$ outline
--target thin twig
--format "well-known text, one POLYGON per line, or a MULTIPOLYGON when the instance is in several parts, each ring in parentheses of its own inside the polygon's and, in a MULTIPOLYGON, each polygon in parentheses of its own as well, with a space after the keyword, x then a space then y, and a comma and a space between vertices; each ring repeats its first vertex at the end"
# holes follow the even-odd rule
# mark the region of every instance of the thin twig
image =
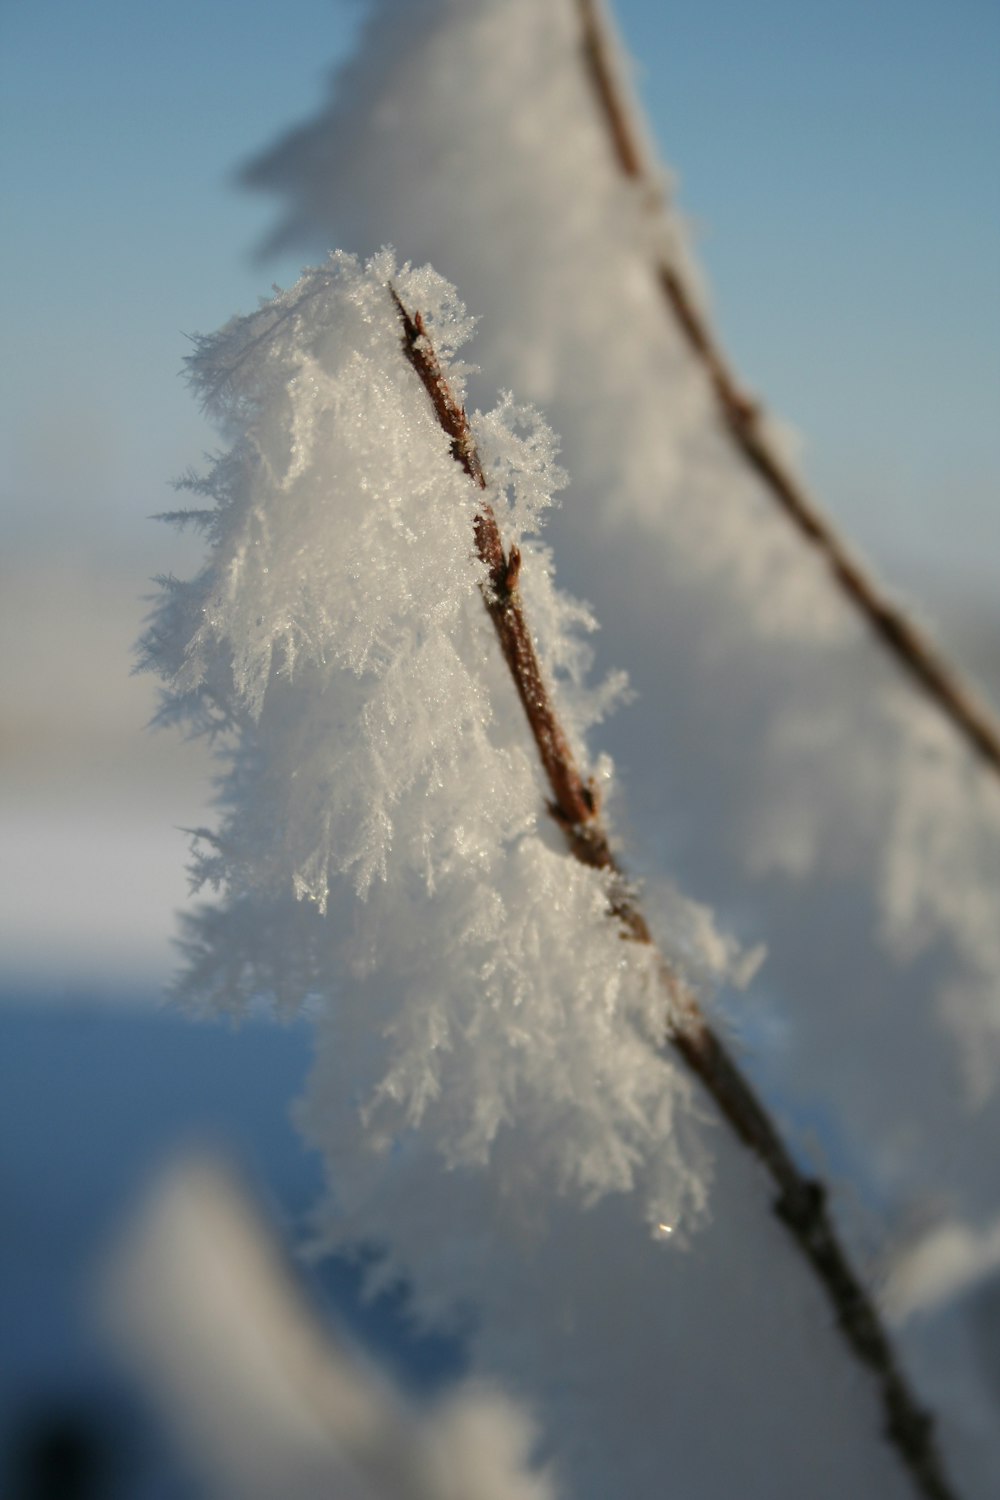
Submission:
MULTIPOLYGON (((615 861, 600 821, 597 788, 579 772, 567 737, 555 713, 539 665, 517 587, 521 558, 517 546, 505 553, 494 509, 486 498, 473 524, 477 551, 488 572, 489 583, 483 597, 535 739, 551 791, 550 812, 564 830, 576 857, 594 868, 616 871, 615 861)), ((453 455, 479 489, 486 491, 488 486, 463 407, 455 400, 428 337, 420 312, 409 314, 394 288, 390 289, 404 328, 406 354, 429 394, 440 425, 451 441, 453 455)), ((648 929, 640 914, 630 905, 624 886, 615 899, 615 911, 638 939, 649 942, 648 929)))
MULTIPOLYGON (((768 434, 760 405, 743 388, 678 264, 662 246, 656 251, 655 274, 665 299, 688 344, 706 372, 717 401, 720 417, 734 444, 806 540, 824 556, 837 583, 895 659, 921 687, 992 770, 1000 775, 1000 725, 988 706, 922 629, 889 597, 879 580, 862 564, 785 461, 768 434)), ((663 213, 658 174, 644 149, 636 106, 619 62, 601 0, 577 0, 584 64, 600 109, 618 168, 626 178, 647 186, 652 213, 663 213)))
MULTIPOLYGON (((870 1370, 879 1387, 886 1432, 920 1493, 930 1500, 955 1500, 937 1452, 931 1416, 920 1407, 904 1375, 876 1308, 836 1236, 822 1184, 800 1172, 765 1107, 704 1015, 693 992, 657 952, 659 974, 669 1001, 671 1020, 669 1042, 703 1084, 742 1143, 760 1160, 778 1191, 773 1207, 824 1289, 845 1339, 856 1357, 870 1370)), ((484 496, 473 524, 477 551, 488 572, 482 595, 531 729, 550 789, 549 811, 560 826, 573 857, 612 876, 611 913, 622 925, 624 936, 652 946, 652 935, 626 876, 613 855, 593 785, 581 773, 553 703, 535 651, 518 586, 520 555, 516 547, 505 551, 483 468, 465 411, 452 392, 420 313, 406 308, 395 289, 389 288, 402 324, 404 353, 426 390, 439 423, 450 440, 453 456, 484 496)))

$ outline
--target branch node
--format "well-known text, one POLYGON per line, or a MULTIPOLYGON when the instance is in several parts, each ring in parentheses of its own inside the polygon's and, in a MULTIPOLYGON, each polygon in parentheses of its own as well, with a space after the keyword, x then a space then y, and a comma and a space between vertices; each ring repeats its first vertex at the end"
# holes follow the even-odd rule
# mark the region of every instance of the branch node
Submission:
POLYGON ((556 801, 549 799, 546 803, 546 808, 549 814, 553 819, 566 833, 569 838, 576 833, 580 827, 579 822, 564 810, 556 801))
POLYGON ((815 1179, 807 1179, 793 1185, 789 1185, 774 1203, 774 1211, 781 1220, 799 1233, 811 1237, 823 1224, 826 1211, 827 1190, 824 1184, 815 1179))
POLYGON ((522 555, 519 547, 515 543, 509 551, 504 579, 504 590, 509 595, 514 593, 518 585, 522 562, 522 555))

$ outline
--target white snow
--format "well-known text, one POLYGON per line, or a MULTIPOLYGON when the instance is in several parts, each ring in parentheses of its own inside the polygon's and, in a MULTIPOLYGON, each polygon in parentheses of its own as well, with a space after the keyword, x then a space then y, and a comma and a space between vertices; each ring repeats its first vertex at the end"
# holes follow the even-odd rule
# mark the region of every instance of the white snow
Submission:
MULTIPOLYGON (((601 733, 624 776, 615 814, 651 883, 674 878, 750 940, 767 944, 768 960, 739 1010, 752 1070, 802 1131, 816 1121, 826 1157, 852 1184, 839 1208, 856 1247, 877 1260, 898 1226, 931 1204, 974 1232, 1000 1212, 996 1159, 1000 1098, 994 1086, 999 1028, 1000 791, 988 773, 884 653, 720 431, 706 379, 668 317, 651 271, 650 247, 663 241, 691 268, 691 244, 666 182, 665 221, 652 222, 647 198, 619 178, 580 58, 576 5, 525 0, 379 0, 357 59, 338 76, 330 103, 250 166, 246 177, 281 200, 273 242, 312 253, 334 242, 362 251, 390 239, 455 279, 480 316, 471 392, 482 402, 502 384, 543 405, 560 433, 572 485, 547 530, 564 580, 593 603, 602 623, 597 662, 627 665, 636 697, 601 733)), ((970 1403, 945 1393, 944 1432, 967 1489, 987 1494, 999 1456, 969 1457, 970 1403)), ((713 1311, 732 1266, 721 1259, 697 1306, 720 1347, 741 1337, 713 1311)), ((711 1383, 718 1372, 690 1329, 670 1374, 696 1366, 711 1383)), ((739 1234, 750 1264, 767 1268, 766 1229, 748 1213, 739 1234)), ((388 1202, 359 1220, 398 1246, 413 1233, 394 1226, 388 1202)), ((420 1264, 421 1296, 447 1299, 429 1242, 420 1264)), ((934 1383, 935 1348, 904 1336, 922 1380, 934 1383)), ((719 1398, 727 1432, 738 1429, 746 1392, 719 1398)), ((483 1348, 504 1337, 500 1299, 483 1321, 483 1348)), ((777 1356, 772 1399, 791 1401, 789 1365, 777 1356)), ((604 1450, 627 1446, 604 1404, 604 1450)), ((682 1295, 674 1256, 664 1296, 682 1295)), ((695 1493, 713 1493, 704 1475, 692 1470, 695 1493)), ((484 1259, 480 1285, 500 1271, 484 1259)), ((637 1354, 642 1382, 657 1378, 637 1354)), ((542 1289, 531 1309, 544 1322, 542 1289)))
MULTIPOLYGON (((452 457, 422 385, 406 361, 389 283, 429 320, 436 346, 451 356, 470 327, 452 289, 431 272, 399 268, 385 251, 366 266, 339 254, 251 316, 198 343, 191 375, 208 408, 236 437, 207 484, 215 496, 208 567, 189 585, 170 584, 146 641, 150 664, 167 676, 167 713, 226 734, 230 760, 219 827, 201 837, 195 878, 222 887, 222 900, 188 925, 191 963, 180 987, 187 996, 235 1006, 261 994, 316 1009, 331 1046, 307 1106, 311 1133, 335 1159, 338 1194, 419 1129, 449 1168, 486 1164, 505 1130, 529 1133, 517 1177, 541 1206, 548 1194, 571 1189, 586 1202, 640 1186, 649 1225, 697 1218, 707 1196, 702 1148, 688 1144, 691 1087, 661 1043, 669 1020, 651 949, 625 940, 607 915, 608 877, 573 861, 549 815, 534 745, 482 602, 472 523, 481 495, 452 457), (340 1110, 346 1100, 356 1124, 349 1162, 340 1110)), ((505 399, 488 417, 473 419, 504 532, 525 542, 522 584, 541 653, 577 744, 614 695, 616 683, 587 692, 581 628, 590 616, 554 589, 548 555, 528 537, 563 477, 553 463, 554 441, 537 417, 505 399)), ((675 901, 675 962, 716 976, 740 955, 715 935, 705 913, 675 901)), ((613 790, 610 763, 599 766, 605 792, 613 790)))
POLYGON ((608 727, 606 742, 623 768, 638 853, 646 868, 676 878, 717 911, 739 913, 743 932, 769 947, 762 994, 792 1021, 794 1066, 782 1083, 804 1100, 822 1099, 839 1118, 853 1154, 872 1163, 880 1192, 900 1206, 940 1184, 973 1211, 997 1189, 988 1147, 1000 1125, 1000 1097, 978 1118, 966 1109, 967 1092, 982 1098, 994 1076, 1000 1030, 1000 923, 993 917, 1000 880, 1000 787, 888 657, 721 431, 707 382, 666 310, 649 254, 663 242, 700 284, 687 230, 664 175, 664 217, 651 219, 647 191, 621 179, 581 61, 575 0, 428 0, 418 5, 378 0, 357 58, 338 75, 330 103, 247 168, 247 180, 281 200, 273 242, 313 249, 335 243, 362 250, 389 239, 453 277, 479 315, 477 399, 505 383, 543 405, 560 434, 573 485, 548 530, 564 580, 593 603, 602 623, 599 657, 628 667, 636 701, 608 727), (887 1087, 881 1059, 893 1054, 906 1035, 905 1089, 887 1087), (949 1164, 971 1129, 983 1144, 959 1182, 949 1164), (825 962, 834 928, 839 963, 825 962))
MULTIPOLYGON (((318 1058, 297 1118, 327 1160, 331 1195, 316 1228, 316 1248, 376 1247, 369 1287, 405 1280, 414 1318, 461 1329, 474 1373, 518 1395, 540 1423, 541 1453, 566 1496, 642 1495, 669 1473, 681 1491, 724 1495, 738 1476, 746 1494, 907 1494, 901 1469, 880 1436, 878 1402, 836 1333, 821 1293, 774 1216, 758 1164, 723 1131, 663 1043, 668 1017, 649 948, 623 940, 607 913, 606 877, 571 860, 549 815, 534 748, 482 601, 471 521, 481 496, 456 463, 403 350, 389 279, 450 355, 468 326, 446 282, 381 255, 365 265, 339 254, 253 315, 200 342, 191 367, 196 385, 235 443, 198 490, 216 504, 197 519, 209 538, 208 565, 191 584, 168 584, 146 640, 148 662, 167 679, 166 715, 220 736, 227 761, 218 827, 203 834, 195 874, 220 892, 189 926, 183 996, 240 1012, 255 996, 309 1009, 317 1024, 318 1058), (712 1440, 712 1412, 724 1422, 725 1443, 712 1440)), ((527 537, 523 587, 546 665, 579 746, 609 695, 586 690, 579 610, 554 591, 546 552, 527 537)), ((556 482, 550 438, 504 399, 491 418, 479 418, 502 528, 531 523, 556 482)), ((715 931, 708 909, 672 890, 652 909, 667 958, 710 997, 713 980, 746 978, 754 963, 715 931)), ((612 766, 598 766, 614 807, 612 766)))

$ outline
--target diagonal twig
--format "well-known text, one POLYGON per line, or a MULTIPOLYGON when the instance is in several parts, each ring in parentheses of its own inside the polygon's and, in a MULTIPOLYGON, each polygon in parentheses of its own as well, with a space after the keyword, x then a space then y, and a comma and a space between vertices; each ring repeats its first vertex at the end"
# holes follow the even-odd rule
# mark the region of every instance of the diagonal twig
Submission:
MULTIPOLYGON (((761 1100, 700 1008, 697 997, 658 953, 658 972, 670 1005, 671 1028, 666 1038, 700 1080, 738 1138, 761 1162, 778 1192, 772 1207, 822 1286, 843 1335, 855 1357, 868 1368, 878 1387, 886 1436, 910 1474, 918 1493, 930 1500, 956 1500, 937 1450, 931 1416, 921 1408, 905 1377, 873 1301, 852 1266, 834 1228, 823 1185, 800 1172, 761 1100)), ((549 811, 562 829, 571 854, 585 864, 611 873, 610 914, 621 924, 623 936, 653 946, 652 935, 628 881, 612 851, 594 787, 580 772, 540 667, 518 587, 521 556, 516 546, 505 551, 483 468, 465 411, 454 395, 419 312, 409 310, 391 285, 389 290, 400 318, 404 354, 422 383, 457 461, 484 496, 474 520, 475 547, 488 572, 482 595, 528 721, 550 788, 549 811)))
MULTIPOLYGON (((737 449, 801 534, 824 557, 837 584, 896 661, 934 702, 992 771, 1000 775, 1000 726, 993 712, 923 630, 888 595, 883 585, 860 561, 783 458, 766 430, 760 405, 744 390, 676 260, 662 244, 655 252, 655 274, 664 298, 694 355, 704 369, 714 393, 720 418, 737 449)), ((576 0, 580 23, 582 56, 619 170, 627 179, 648 187, 651 213, 662 214, 658 173, 645 148, 636 106, 619 60, 603 0, 576 0)))

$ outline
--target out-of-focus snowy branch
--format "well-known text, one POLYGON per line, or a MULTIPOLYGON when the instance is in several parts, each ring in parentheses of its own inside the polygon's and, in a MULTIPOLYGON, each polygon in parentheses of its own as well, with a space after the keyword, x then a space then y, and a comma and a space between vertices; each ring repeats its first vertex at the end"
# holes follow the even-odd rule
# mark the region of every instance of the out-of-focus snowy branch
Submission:
POLYGON ((603 0, 576 0, 580 20, 582 53, 617 165, 626 178, 640 185, 660 232, 655 237, 655 271, 667 304, 708 378, 724 425, 741 454, 803 536, 826 560, 833 578, 898 663, 920 685, 992 771, 1000 774, 1000 727, 994 714, 916 621, 894 599, 851 548, 805 488, 770 433, 759 403, 744 390, 723 350, 678 255, 663 208, 660 172, 654 166, 603 0))
POLYGON ((213 1500, 393 1500, 553 1500, 552 1484, 529 1461, 535 1435, 522 1411, 503 1395, 469 1384, 433 1405, 416 1408, 344 1337, 323 1326, 293 1277, 268 1225, 230 1172, 214 1160, 190 1159, 174 1165, 155 1185, 147 1202, 106 1260, 99 1290, 101 1323, 213 1500))

